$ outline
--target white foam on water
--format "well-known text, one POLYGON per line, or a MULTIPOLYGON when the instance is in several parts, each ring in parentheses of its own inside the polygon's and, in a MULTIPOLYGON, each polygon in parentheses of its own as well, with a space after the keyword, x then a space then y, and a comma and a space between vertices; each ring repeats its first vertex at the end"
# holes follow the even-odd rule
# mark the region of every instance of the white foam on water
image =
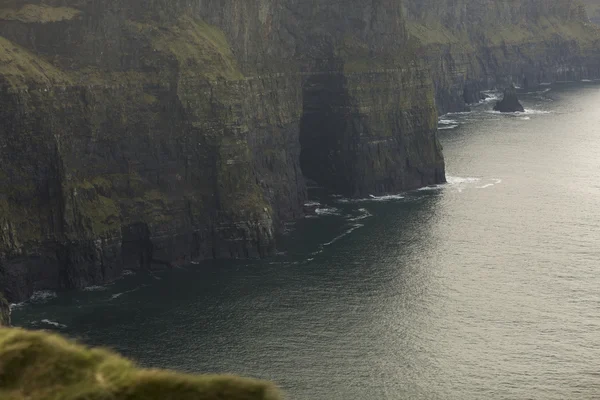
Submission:
POLYGON ((361 214, 355 217, 351 218, 349 218, 349 221, 357 221, 362 220, 373 216, 372 215, 367 209, 361 208, 357 210, 362 213, 361 214))
POLYGON ((459 122, 455 120, 451 119, 447 119, 444 118, 440 119, 439 119, 438 123, 444 125, 451 125, 458 124, 459 122))
POLYGON ((586 82, 586 83, 590 82, 594 82, 592 80, 588 79, 582 79, 581 82, 586 82))
POLYGON ((439 125, 438 130, 449 130, 454 129, 458 127, 458 125, 448 125, 444 126, 440 126, 439 125))
POLYGON ((442 116, 443 117, 447 116, 462 115, 467 115, 472 113, 474 111, 463 111, 461 112, 450 112, 442 116))
POLYGON ((122 275, 125 276, 135 275, 135 272, 131 270, 123 270, 122 275))
POLYGON ((35 291, 29 300, 30 302, 35 303, 44 303, 51 299, 56 298, 57 296, 56 292, 52 291, 35 291))
POLYGON ((343 203, 351 203, 374 202, 383 202, 404 199, 404 196, 400 194, 396 194, 394 195, 387 195, 379 196, 371 195, 367 198, 340 198, 335 200, 336 202, 343 203))
POLYGON ((332 216, 336 216, 340 215, 340 210, 336 208, 332 207, 328 208, 319 208, 315 209, 315 213, 318 215, 332 216))
POLYGON ((23 302, 19 303, 15 303, 9 304, 9 309, 12 313, 13 310, 19 309, 25 306, 26 304, 26 302, 23 302))
POLYGON ((308 201, 304 203, 304 206, 308 207, 317 206, 321 205, 322 204, 316 201, 308 201))
POLYGON ((539 86, 549 86, 553 84, 550 82, 543 82, 539 84, 541 85, 539 86))
POLYGON ((48 325, 51 325, 58 328, 66 328, 67 326, 58 322, 49 320, 47 319, 42 319, 41 322, 48 325))
POLYGON ((346 236, 347 236, 357 229, 358 229, 364 226, 365 225, 359 224, 354 224, 348 229, 328 242, 322 244, 322 246, 329 246, 346 236))
POLYGON ((418 191, 432 191, 441 189, 445 185, 441 184, 439 185, 426 186, 418 189, 416 190, 418 191))
POLYGON ((122 295, 134 292, 147 285, 142 285, 142 286, 126 291, 114 294, 110 297, 111 300, 116 299, 122 296, 122 295))
POLYGON ((550 111, 538 110, 532 109, 528 109, 526 108, 524 113, 515 113, 518 114, 534 115, 543 114, 548 114, 552 113, 550 111))
POLYGON ((523 120, 531 120, 531 117, 521 117, 518 119, 523 120))
POLYGON ((477 187, 480 189, 483 189, 494 186, 494 184, 493 184, 489 183, 491 184, 486 184, 482 186, 477 187))
POLYGON ((103 286, 99 286, 95 285, 97 286, 89 286, 84 288, 83 291, 103 291, 107 290, 107 287, 103 286))
POLYGON ((488 97, 482 100, 481 99, 481 103, 485 103, 495 101, 500 100, 501 96, 501 93, 497 91, 493 90, 489 91, 484 91, 481 93, 485 95, 488 97))
POLYGON ((480 178, 472 177, 456 177, 447 175, 446 178, 448 184, 453 185, 457 185, 462 184, 479 182, 481 180, 480 178))
POLYGON ((503 112, 492 110, 486 110, 485 112, 490 114, 503 115, 511 116, 530 115, 538 115, 551 114, 551 112, 550 111, 531 109, 526 108, 524 112, 503 112))
POLYGON ((377 201, 381 202, 404 199, 405 197, 399 194, 395 194, 397 195, 389 195, 377 196, 371 195, 369 196, 371 201, 377 201))

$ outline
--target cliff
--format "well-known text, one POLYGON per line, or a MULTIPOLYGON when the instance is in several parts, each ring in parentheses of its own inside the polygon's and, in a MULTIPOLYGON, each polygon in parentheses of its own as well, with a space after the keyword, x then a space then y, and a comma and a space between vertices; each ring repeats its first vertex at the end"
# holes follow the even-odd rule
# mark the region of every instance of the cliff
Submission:
POLYGON ((132 400, 174 399, 183 400, 215 400, 219 399, 242 400, 276 400, 281 398, 278 390, 270 383, 257 380, 232 376, 194 376, 165 371, 137 369, 131 362, 111 352, 100 349, 89 349, 55 335, 41 332, 30 332, 16 329, 0 328, 0 397, 7 400, 48 399, 93 400, 91 399, 132 400))
POLYGON ((533 84, 543 81, 600 76, 597 31, 588 25, 584 8, 574 1, 528 0, 505 2, 486 0, 351 0, 341 3, 318 0, 168 0, 0 0, 0 240, 0 287, 11 301, 21 301, 39 289, 78 288, 116 279, 124 268, 145 269, 205 258, 260 257, 271 254, 281 222, 300 216, 306 193, 304 175, 335 192, 351 196, 396 192, 445 181, 444 162, 437 136, 437 112, 464 110, 466 103, 478 99, 478 91, 509 82, 533 84))
POLYGON ((11 314, 10 305, 1 292, 0 294, 0 327, 5 326, 10 326, 11 324, 11 314))

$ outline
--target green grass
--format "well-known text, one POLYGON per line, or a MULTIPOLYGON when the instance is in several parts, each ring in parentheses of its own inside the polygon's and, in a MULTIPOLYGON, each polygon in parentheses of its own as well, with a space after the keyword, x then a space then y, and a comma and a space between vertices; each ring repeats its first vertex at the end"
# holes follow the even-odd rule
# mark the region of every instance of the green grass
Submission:
POLYGON ((30 84, 42 84, 47 86, 67 84, 71 82, 68 76, 60 70, 38 56, 0 36, 0 84, 4 82, 13 87, 24 87, 30 84))
POLYGON ((180 73, 185 77, 203 76, 211 80, 221 78, 232 80, 237 80, 243 78, 229 44, 223 32, 217 28, 202 21, 183 15, 175 24, 162 26, 158 30, 156 27, 145 24, 135 23, 135 25, 140 32, 150 37, 156 49, 160 51, 174 56, 180 67, 180 73))
POLYGON ((40 5, 28 4, 17 10, 8 8, 0 9, 0 20, 15 20, 26 23, 45 23, 56 22, 66 20, 71 20, 77 17, 81 14, 81 11, 67 7, 53 7, 45 5, 40 5))
POLYGON ((87 348, 54 334, 6 328, 0 328, 0 397, 4 400, 211 400, 278 400, 280 395, 276 387, 268 382, 226 375, 214 375, 196 376, 166 371, 138 369, 133 363, 108 350, 87 348))

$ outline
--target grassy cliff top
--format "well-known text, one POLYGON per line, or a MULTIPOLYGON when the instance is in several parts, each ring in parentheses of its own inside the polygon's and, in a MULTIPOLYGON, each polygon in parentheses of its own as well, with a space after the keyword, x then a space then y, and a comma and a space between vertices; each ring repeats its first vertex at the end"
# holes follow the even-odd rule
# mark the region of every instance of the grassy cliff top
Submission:
POLYGON ((68 7, 55 7, 44 5, 27 4, 19 9, 12 9, 8 8, 0 9, 0 20, 15 20, 26 23, 42 23, 55 22, 74 19, 80 15, 81 11, 68 7))
POLYGON ((270 383, 253 379, 224 375, 197 376, 165 371, 138 369, 129 361, 109 351, 100 349, 90 349, 56 335, 43 332, 24 331, 20 329, 0 328, 0 398, 4 400, 46 399, 51 400, 207 400, 279 400, 280 395, 277 389, 270 383))

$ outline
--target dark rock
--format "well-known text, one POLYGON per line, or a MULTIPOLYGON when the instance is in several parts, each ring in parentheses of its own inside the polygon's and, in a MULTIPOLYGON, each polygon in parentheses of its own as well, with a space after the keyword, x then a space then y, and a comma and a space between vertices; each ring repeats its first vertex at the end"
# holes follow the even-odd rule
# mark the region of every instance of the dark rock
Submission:
POLYGON ((0 293, 0 327, 4 326, 5 327, 9 326, 11 325, 11 321, 10 314, 11 314, 10 305, 1 292, 0 293))
POLYGON ((514 85, 512 85, 505 90, 503 99, 495 104, 494 110, 506 113, 515 112, 524 112, 524 108, 519 101, 517 95, 514 85))

